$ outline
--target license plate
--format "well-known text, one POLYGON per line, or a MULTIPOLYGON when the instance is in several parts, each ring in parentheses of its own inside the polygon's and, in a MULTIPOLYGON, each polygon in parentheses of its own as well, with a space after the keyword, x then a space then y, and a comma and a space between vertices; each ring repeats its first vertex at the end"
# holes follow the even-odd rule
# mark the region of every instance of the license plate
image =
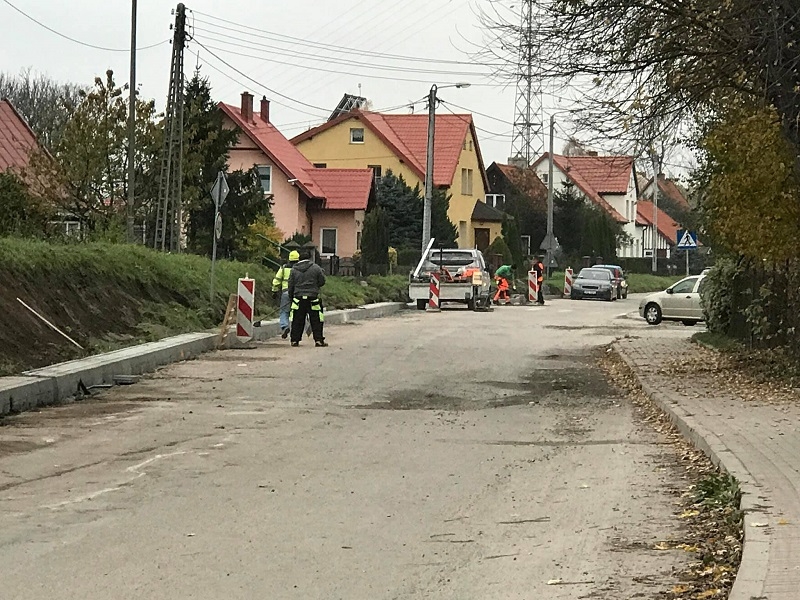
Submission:
POLYGON ((585 290, 584 293, 588 295, 591 295, 596 294, 596 291, 594 290, 585 290))

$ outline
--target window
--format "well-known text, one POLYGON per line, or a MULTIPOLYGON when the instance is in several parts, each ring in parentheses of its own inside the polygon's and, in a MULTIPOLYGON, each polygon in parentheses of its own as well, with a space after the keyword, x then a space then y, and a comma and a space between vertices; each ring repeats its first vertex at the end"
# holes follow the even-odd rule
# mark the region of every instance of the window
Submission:
POLYGON ((473 192, 473 169, 462 169, 462 195, 472 196, 473 192))
POLYGON ((362 236, 362 232, 358 231, 356 235, 356 248, 357 250, 361 250, 362 236))
POLYGON ((548 184, 549 178, 549 173, 544 173, 540 175, 540 177, 541 181, 546 185, 548 184))
POLYGON ((695 277, 691 277, 680 282, 676 284, 672 287, 673 294, 683 294, 692 293, 697 282, 699 278, 695 277))
POLYGON ((327 168, 327 164, 325 163, 313 163, 313 167, 323 169, 327 168))
POLYGON ((364 144, 364 128, 350 128, 350 144, 364 144))
POLYGON ((505 196, 504 194, 487 194, 486 199, 486 205, 490 206, 499 210, 504 210, 505 196))
POLYGON ((260 182, 262 189, 265 193, 271 193, 271 166, 267 165, 258 165, 257 170, 260 182))
POLYGON ((531 237, 528 235, 522 235, 520 239, 521 239, 521 243, 523 252, 525 256, 531 256, 531 237))
POLYGON ((382 165, 368 165, 368 168, 372 169, 373 173, 373 179, 376 184, 380 183, 382 176, 382 165))
POLYGON ((321 228, 321 255, 337 255, 337 228, 321 228))

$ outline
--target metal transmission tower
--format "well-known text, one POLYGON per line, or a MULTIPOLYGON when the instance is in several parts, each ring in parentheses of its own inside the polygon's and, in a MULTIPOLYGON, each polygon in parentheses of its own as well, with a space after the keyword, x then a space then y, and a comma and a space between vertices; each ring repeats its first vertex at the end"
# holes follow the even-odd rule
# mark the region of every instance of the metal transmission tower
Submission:
POLYGON ((537 31, 534 19, 533 0, 523 0, 521 4, 521 25, 519 31, 519 61, 517 71, 517 86, 514 129, 511 152, 510 163, 523 167, 529 166, 542 152, 544 147, 542 117, 542 89, 541 82, 536 73, 539 54, 536 38, 537 31))
POLYGON ((187 39, 186 28, 186 8, 182 3, 177 6, 175 13, 174 35, 172 42, 173 49, 169 88, 164 125, 164 143, 159 184, 159 194, 154 241, 154 248, 180 252, 181 247, 180 240, 182 225, 182 186, 183 172, 182 168, 183 146, 184 92, 184 51, 187 39))

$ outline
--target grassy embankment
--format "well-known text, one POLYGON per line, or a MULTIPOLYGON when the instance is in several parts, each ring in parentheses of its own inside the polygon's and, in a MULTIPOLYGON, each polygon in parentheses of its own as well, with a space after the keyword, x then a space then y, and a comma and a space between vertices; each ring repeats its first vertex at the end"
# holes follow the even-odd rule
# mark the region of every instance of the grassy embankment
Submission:
MULTIPOLYGON (((21 298, 81 343, 92 353, 191 331, 205 330, 218 326, 223 318, 229 295, 236 292, 238 279, 246 274, 256 280, 256 315, 264 318, 275 317, 278 311, 270 295, 273 272, 258 264, 218 261, 215 273, 216 284, 213 302, 209 296, 210 259, 188 254, 173 255, 158 252, 139 246, 99 243, 75 244, 52 244, 38 241, 3 238, 0 242, 0 306, 3 310, 0 340, 26 338, 32 347, 39 344, 38 354, 29 360, 14 360, 15 356, 0 357, 0 361, 26 367, 48 359, 76 357, 64 350, 50 352, 44 347, 54 345, 46 336, 42 325, 15 300, 21 298)), ((328 309, 353 307, 371 302, 405 300, 407 288, 406 277, 369 277, 364 284, 354 278, 330 277, 323 291, 323 299, 328 309)), ((25 345, 18 344, 15 354, 24 351, 25 345)))

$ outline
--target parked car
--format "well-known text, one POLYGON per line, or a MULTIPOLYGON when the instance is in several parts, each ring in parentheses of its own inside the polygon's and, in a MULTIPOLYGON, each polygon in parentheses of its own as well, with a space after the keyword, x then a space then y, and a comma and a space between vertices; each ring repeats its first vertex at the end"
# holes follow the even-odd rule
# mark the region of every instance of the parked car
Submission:
POLYGON ((628 284, 622 268, 617 265, 604 265, 594 265, 594 268, 600 268, 609 270, 612 274, 612 278, 615 286, 617 299, 626 299, 628 295, 628 284))
POLYGON ((604 299, 608 301, 612 301, 616 299, 616 294, 615 285, 612 278, 612 273, 607 269, 591 267, 582 269, 574 281, 570 295, 570 299, 597 298, 604 299))
POLYGON ((647 296, 640 302, 639 313, 650 325, 658 325, 663 320, 680 321, 687 325, 693 325, 704 320, 700 297, 700 293, 705 279, 703 275, 687 277, 678 282, 661 292, 654 293, 647 296))

